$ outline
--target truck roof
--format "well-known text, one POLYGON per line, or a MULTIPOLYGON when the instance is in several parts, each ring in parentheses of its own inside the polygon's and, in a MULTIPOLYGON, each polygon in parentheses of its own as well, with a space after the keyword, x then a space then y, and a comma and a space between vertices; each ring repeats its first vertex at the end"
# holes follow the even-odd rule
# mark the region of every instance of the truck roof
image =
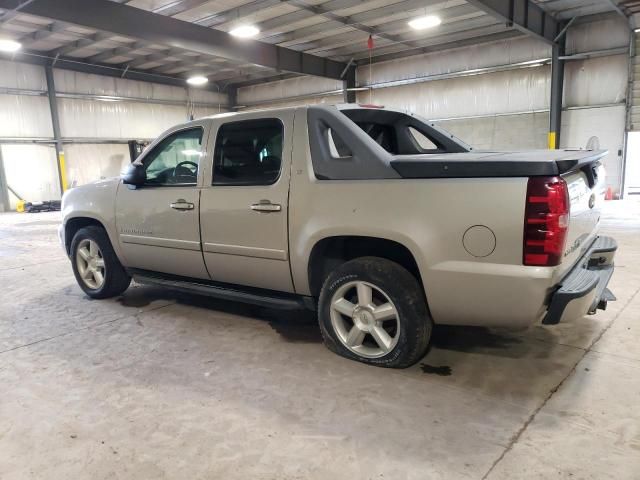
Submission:
POLYGON ((414 115, 413 113, 405 110, 387 107, 383 105, 362 104, 354 103, 320 103, 316 104, 312 104, 293 106, 277 107, 257 109, 247 110, 249 111, 223 112, 199 118, 201 119, 214 119, 239 116, 240 118, 246 114, 266 112, 289 111, 299 109, 306 109, 316 107, 334 107, 339 110, 360 109, 366 109, 392 111, 409 115, 414 115))

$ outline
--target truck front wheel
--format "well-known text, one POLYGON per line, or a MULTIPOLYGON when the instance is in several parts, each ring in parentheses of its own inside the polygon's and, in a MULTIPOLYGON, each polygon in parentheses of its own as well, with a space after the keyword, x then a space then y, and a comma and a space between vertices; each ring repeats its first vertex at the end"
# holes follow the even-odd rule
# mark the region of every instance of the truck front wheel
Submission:
POLYGON ((422 292, 418 282, 406 269, 394 262, 379 257, 362 257, 344 263, 328 276, 323 285, 319 300, 319 322, 325 344, 328 348, 341 356, 377 366, 396 368, 405 368, 414 364, 426 354, 433 324, 422 292))
POLYGON ((117 296, 124 292, 130 284, 131 279, 120 263, 114 251, 106 232, 98 226, 90 226, 78 230, 71 242, 70 254, 74 275, 80 287, 90 298, 102 299, 117 296))

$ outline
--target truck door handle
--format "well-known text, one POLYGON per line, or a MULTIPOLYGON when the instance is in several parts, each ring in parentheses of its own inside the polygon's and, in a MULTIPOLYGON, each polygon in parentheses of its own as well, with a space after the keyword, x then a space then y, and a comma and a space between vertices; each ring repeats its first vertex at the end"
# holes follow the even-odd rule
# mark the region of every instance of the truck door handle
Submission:
POLYGON ((282 208, 280 204, 274 204, 267 200, 260 200, 260 202, 252 204, 250 208, 255 211, 262 212, 276 212, 281 211, 282 208))
POLYGON ((170 207, 177 210, 193 210, 194 208, 194 204, 189 202, 187 202, 183 199, 179 199, 175 202, 170 204, 170 207))

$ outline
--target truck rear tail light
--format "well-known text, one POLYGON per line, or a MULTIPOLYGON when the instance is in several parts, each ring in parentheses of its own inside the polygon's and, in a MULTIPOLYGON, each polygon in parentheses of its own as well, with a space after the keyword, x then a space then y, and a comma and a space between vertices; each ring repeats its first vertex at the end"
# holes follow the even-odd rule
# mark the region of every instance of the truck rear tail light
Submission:
POLYGON ((530 266, 554 266, 560 263, 564 249, 570 217, 570 205, 567 184, 561 177, 531 177, 528 181, 526 198, 523 253, 523 264, 530 266))

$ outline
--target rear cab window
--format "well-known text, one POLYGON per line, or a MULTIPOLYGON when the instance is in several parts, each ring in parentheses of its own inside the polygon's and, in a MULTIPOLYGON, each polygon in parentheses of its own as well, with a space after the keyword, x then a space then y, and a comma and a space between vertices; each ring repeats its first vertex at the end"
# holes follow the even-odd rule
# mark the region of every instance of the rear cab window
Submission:
POLYGON ((352 121, 374 141, 392 155, 439 154, 468 151, 450 136, 415 117, 404 113, 391 110, 362 108, 347 108, 340 112, 352 121))

